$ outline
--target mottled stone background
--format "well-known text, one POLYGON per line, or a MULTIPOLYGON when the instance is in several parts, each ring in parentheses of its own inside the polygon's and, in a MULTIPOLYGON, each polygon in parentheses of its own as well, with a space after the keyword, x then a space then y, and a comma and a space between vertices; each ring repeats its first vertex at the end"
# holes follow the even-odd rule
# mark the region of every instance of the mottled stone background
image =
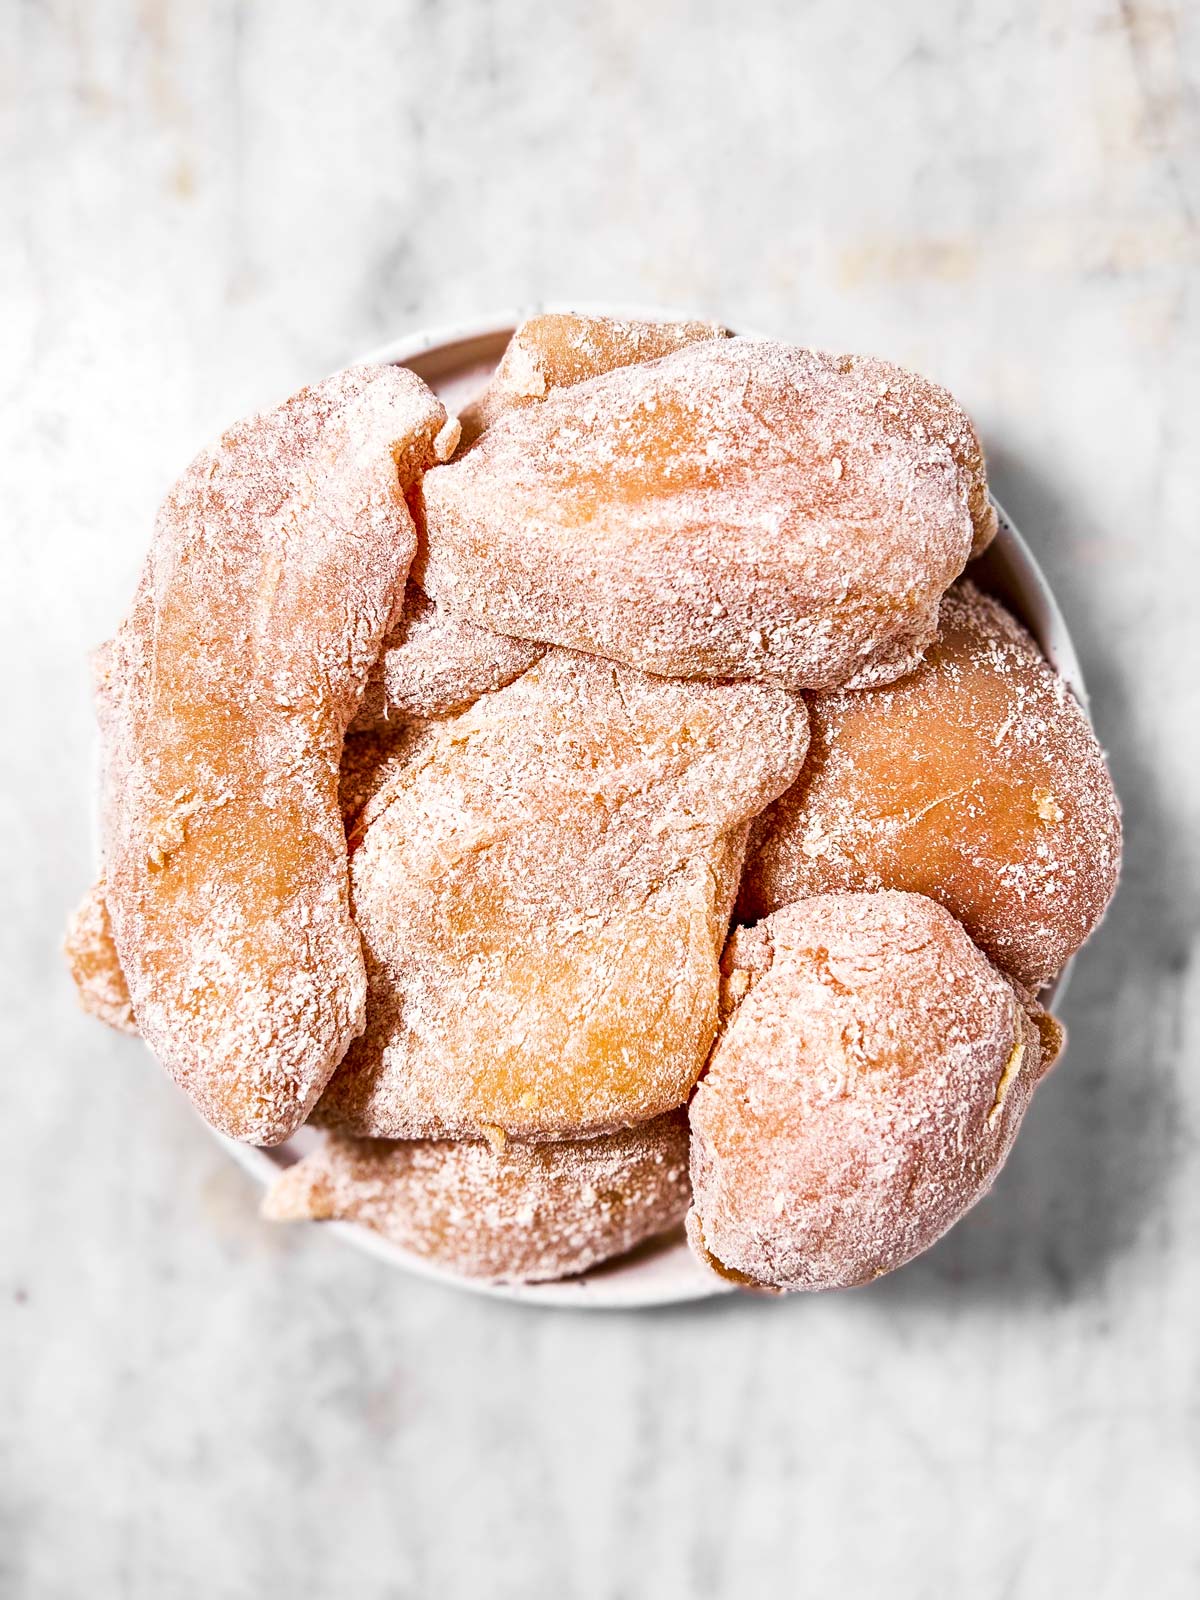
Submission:
POLYGON ((4 691, 0 1083, 0 1594, 25 1600, 388 1597, 849 1596, 1191 1600, 1200 1585, 1200 1181, 1198 473, 1200 7, 1135 0, 966 0, 717 4, 664 0, 331 4, 318 0, 4 0, 0 5, 0 634, 4 691), (489 1302, 401 1277, 318 1232, 261 1225, 254 1191, 137 1047, 77 1015, 56 951, 63 912, 89 878, 89 725, 84 656, 125 606, 158 496, 193 451, 224 422, 406 329, 545 298, 663 302, 796 339, 890 355, 946 381, 979 419, 997 487, 1063 597, 1128 814, 1127 872, 1120 900, 1079 966, 1065 1013, 1073 1039, 995 1193, 933 1253, 896 1277, 846 1296, 585 1318, 489 1302))

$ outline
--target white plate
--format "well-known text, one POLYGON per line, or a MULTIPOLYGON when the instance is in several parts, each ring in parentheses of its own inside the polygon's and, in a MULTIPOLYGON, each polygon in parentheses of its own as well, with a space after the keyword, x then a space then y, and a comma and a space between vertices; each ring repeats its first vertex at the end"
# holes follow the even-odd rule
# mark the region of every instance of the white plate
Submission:
MULTIPOLYGON (((733 1293, 734 1287, 697 1264, 684 1242, 682 1230, 644 1246, 615 1263, 602 1265, 579 1277, 546 1284, 500 1286, 466 1278, 385 1241, 379 1234, 353 1224, 327 1223, 322 1226, 382 1260, 423 1277, 478 1293, 539 1304, 594 1309, 650 1307, 733 1293)), ((656 308, 543 305, 469 324, 420 331, 376 349, 360 359, 406 365, 424 379, 454 412, 482 388, 520 320, 538 311, 572 310, 650 320, 674 320, 690 315, 656 308)), ((999 530, 991 547, 970 571, 976 582, 1002 599, 1025 624, 1086 711, 1088 702, 1078 660, 1065 622, 1047 582, 1025 542, 998 504, 999 530)), ((215 1134, 236 1161, 265 1185, 320 1142, 316 1131, 304 1127, 288 1142, 268 1150, 240 1144, 215 1134)), ((1069 967, 1048 994, 1062 996, 1069 967)))

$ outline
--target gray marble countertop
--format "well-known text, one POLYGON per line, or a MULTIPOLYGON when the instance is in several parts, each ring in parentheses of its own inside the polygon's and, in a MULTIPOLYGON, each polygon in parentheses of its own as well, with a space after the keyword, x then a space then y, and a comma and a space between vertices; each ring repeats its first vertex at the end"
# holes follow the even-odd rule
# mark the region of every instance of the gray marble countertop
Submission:
POLYGON ((0 1053, 0 1593, 6 1597, 587 1597, 772 1595, 1190 1600, 1200 1589, 1200 981, 1200 627, 1196 618, 1200 309, 1200 9, 1120 0, 698 6, 671 0, 576 6, 148 0, 13 2, 0 9, 0 434, 4 706, 0 1053), (1076 637, 1127 814, 1127 865, 1120 899, 1079 964, 1065 1012, 1072 1038, 992 1196, 921 1262, 864 1292, 590 1317, 490 1302, 404 1278, 319 1232, 261 1224, 254 1191, 140 1049, 77 1013, 57 951, 63 914, 89 879, 89 715, 84 656, 126 605, 158 497, 189 456, 223 423, 401 331, 543 298, 659 302, 809 342, 890 355, 947 382, 979 420, 996 487, 1055 584, 1076 637))

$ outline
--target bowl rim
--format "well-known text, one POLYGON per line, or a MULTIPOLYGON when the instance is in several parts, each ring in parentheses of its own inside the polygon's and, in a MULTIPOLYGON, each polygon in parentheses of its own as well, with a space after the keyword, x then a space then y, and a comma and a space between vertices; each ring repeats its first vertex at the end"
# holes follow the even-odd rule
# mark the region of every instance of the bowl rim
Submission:
MULTIPOLYGON (((480 1295, 546 1307, 597 1310, 645 1309, 727 1296, 739 1287, 717 1276, 694 1259, 680 1228, 618 1260, 601 1264, 575 1277, 540 1283, 506 1283, 468 1277, 396 1245, 363 1225, 347 1222, 327 1222, 321 1227, 374 1258, 433 1282, 480 1295)), ((996 538, 979 560, 1005 575, 1005 598, 1090 717, 1086 686, 1068 626, 1044 572, 1012 520, 992 495, 998 521, 996 538)), ((446 355, 457 347, 504 345, 520 323, 531 315, 568 312, 651 321, 694 320, 696 312, 658 306, 584 302, 541 301, 478 318, 423 327, 381 343, 351 363, 409 365, 419 372, 427 357, 446 355)), ((270 1149, 239 1143, 204 1125, 242 1169, 265 1187, 304 1154, 296 1137, 270 1149)), ((1045 996, 1061 1001, 1073 962, 1068 962, 1045 996)), ((765 338, 770 336, 745 330, 742 337, 765 338)))

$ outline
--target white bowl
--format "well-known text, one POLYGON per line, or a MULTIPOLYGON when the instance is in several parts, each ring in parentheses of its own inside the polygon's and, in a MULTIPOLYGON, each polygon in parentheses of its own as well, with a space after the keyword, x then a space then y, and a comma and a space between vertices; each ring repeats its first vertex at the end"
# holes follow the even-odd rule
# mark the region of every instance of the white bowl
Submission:
MULTIPOLYGON (((419 1276, 482 1294, 539 1304, 594 1309, 646 1307, 697 1300, 733 1292, 735 1287, 701 1267, 689 1251, 681 1229, 578 1277, 545 1284, 497 1285, 467 1278, 390 1243, 369 1229, 348 1223, 322 1224, 355 1246, 419 1276)), ((360 359, 405 365, 424 379, 454 412, 481 390, 519 322, 536 311, 571 310, 662 321, 688 315, 655 308, 545 305, 472 323, 416 332, 373 351, 360 359)), ((1088 701, 1079 665, 1065 622, 1047 582, 1031 552, 1001 507, 997 506, 1000 527, 992 546, 970 571, 974 579, 1005 602, 1024 623, 1086 711, 1088 701)), ((215 1133, 236 1161, 265 1185, 320 1142, 315 1130, 302 1127, 292 1140, 268 1150, 237 1143, 215 1133)), ((1068 968, 1047 994, 1062 997, 1068 968)))

